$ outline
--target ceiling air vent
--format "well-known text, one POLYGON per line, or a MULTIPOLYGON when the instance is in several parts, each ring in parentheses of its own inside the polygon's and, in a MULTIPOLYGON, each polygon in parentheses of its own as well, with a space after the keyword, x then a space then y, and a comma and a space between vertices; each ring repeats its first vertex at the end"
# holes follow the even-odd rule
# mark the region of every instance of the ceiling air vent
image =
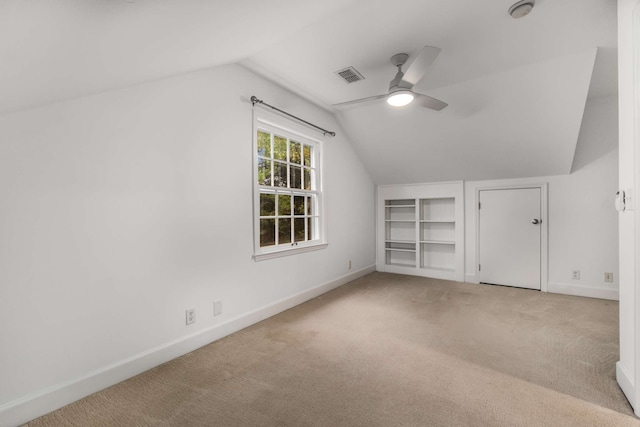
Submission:
POLYGON ((353 83, 364 79, 364 77, 352 66, 345 68, 335 72, 338 76, 342 78, 346 83, 353 83))

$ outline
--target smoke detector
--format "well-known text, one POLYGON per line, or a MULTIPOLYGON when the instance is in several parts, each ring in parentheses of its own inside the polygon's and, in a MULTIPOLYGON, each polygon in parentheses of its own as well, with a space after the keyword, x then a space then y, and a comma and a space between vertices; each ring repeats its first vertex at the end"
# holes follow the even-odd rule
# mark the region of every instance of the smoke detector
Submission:
POLYGON ((523 17, 529 14, 533 8, 535 4, 535 0, 521 0, 514 4, 509 8, 508 12, 511 16, 511 17, 515 19, 523 17))

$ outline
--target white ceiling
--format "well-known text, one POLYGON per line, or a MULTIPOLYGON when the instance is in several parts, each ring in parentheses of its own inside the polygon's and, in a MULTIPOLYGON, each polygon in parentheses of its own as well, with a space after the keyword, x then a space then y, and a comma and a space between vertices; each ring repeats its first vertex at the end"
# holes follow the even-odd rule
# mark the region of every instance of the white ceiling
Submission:
POLYGON ((0 113, 81 96, 214 66, 236 62, 255 54, 281 40, 292 37, 299 31, 351 3, 347 0, 232 0, 0 0, 0 113))
POLYGON ((268 0, 201 1, 195 0, 0 0, 0 113, 76 97, 218 65, 239 62, 336 113, 343 131, 348 135, 377 183, 421 182, 460 179, 506 178, 570 173, 586 96, 596 97, 617 93, 616 0, 537 0, 531 15, 515 21, 506 12, 514 0, 268 0), (451 105, 440 113, 410 105, 402 109, 389 108, 383 101, 337 110, 331 104, 384 93, 395 71, 388 58, 399 51, 414 54, 424 45, 440 46, 442 53, 426 77, 414 89, 447 101, 451 105), (333 72, 352 64, 365 76, 364 80, 347 86, 333 72))

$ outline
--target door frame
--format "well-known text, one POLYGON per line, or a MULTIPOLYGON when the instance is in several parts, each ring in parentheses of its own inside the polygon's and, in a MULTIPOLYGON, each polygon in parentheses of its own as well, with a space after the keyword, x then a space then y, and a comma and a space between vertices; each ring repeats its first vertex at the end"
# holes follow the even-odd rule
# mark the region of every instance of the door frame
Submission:
MULTIPOLYGON (((633 104, 630 111, 619 106, 621 114, 631 114, 630 120, 633 131, 634 170, 635 175, 633 184, 635 188, 631 192, 633 196, 632 209, 635 247, 633 253, 636 264, 632 266, 633 270, 632 285, 634 298, 633 309, 636 314, 633 329, 633 340, 634 380, 632 398, 628 395, 629 388, 627 384, 623 387, 620 379, 617 380, 626 396, 632 403, 635 415, 640 417, 640 337, 640 318, 637 314, 640 310, 640 292, 638 287, 640 283, 640 261, 638 257, 640 238, 640 213, 638 209, 638 195, 640 195, 640 153, 640 102, 637 97, 640 93, 640 78, 637 73, 640 68, 640 44, 638 40, 640 33, 640 1, 636 0, 633 9, 631 21, 632 41, 631 50, 631 58, 633 67, 632 82, 633 104)), ((617 362, 616 367, 621 363, 617 362)))
POLYGON ((480 191, 495 190, 532 189, 540 189, 541 215, 541 243, 540 266, 540 292, 548 292, 548 183, 540 183, 538 184, 526 184, 520 185, 498 186, 477 187, 475 193, 475 224, 476 234, 475 238, 476 242, 476 257, 474 269, 475 275, 479 281, 480 275, 478 268, 480 256, 480 219, 478 205, 480 201, 480 191))

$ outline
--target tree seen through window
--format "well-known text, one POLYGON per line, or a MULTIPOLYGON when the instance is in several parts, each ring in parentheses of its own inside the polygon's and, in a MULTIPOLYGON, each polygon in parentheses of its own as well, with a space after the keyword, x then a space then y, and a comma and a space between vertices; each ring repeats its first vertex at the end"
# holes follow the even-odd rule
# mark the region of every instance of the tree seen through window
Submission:
POLYGON ((259 191, 259 247, 295 246, 299 243, 318 239, 318 191, 315 151, 316 147, 309 143, 287 137, 265 129, 257 129, 257 183, 259 191))

